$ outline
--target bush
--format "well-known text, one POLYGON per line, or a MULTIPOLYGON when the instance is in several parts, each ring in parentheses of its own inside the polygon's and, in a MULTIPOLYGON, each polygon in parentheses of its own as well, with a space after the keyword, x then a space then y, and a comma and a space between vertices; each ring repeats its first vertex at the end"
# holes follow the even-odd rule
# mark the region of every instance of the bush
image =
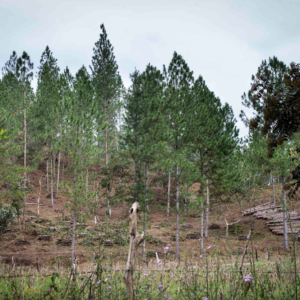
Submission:
POLYGON ((13 220, 16 216, 17 215, 17 211, 16 208, 7 204, 5 204, 0 210, 0 232, 3 232, 4 230, 7 226, 9 222, 13 220))

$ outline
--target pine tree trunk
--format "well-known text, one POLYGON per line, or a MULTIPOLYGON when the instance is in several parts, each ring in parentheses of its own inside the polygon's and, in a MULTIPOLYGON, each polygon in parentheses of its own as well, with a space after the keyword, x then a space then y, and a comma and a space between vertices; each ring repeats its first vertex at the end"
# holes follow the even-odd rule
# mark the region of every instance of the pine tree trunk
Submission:
POLYGON ((52 160, 53 162, 53 157, 51 154, 51 158, 50 162, 51 168, 50 167, 51 173, 50 175, 51 179, 50 187, 51 189, 51 204, 52 208, 54 208, 54 204, 53 189, 53 167, 52 160))
POLYGON ((205 234, 205 238, 208 238, 208 232, 209 216, 209 210, 210 202, 209 195, 209 191, 208 178, 207 180, 207 196, 206 211, 206 221, 205 234))
POLYGON ((115 133, 116 145, 116 149, 118 153, 118 139, 117 130, 117 126, 115 126, 115 133))
POLYGON ((283 174, 282 179, 282 187, 283 205, 283 224, 284 242, 284 249, 288 250, 288 242, 287 225, 287 212, 286 197, 285 184, 286 178, 283 174))
MULTIPOLYGON (((75 262, 74 258, 75 250, 75 244, 76 228, 76 209, 74 209, 73 212, 73 232, 72 239, 71 256, 71 264, 73 268, 75 262)), ((76 203, 76 200, 75 201, 76 203)))
POLYGON ((275 192, 274 179, 272 174, 271 178, 272 182, 273 194, 273 200, 275 206, 276 203, 275 196, 275 192))
POLYGON ((109 186, 110 185, 106 184, 106 194, 107 208, 107 215, 110 219, 110 205, 109 190, 109 186))
POLYGON ((53 164, 53 178, 56 178, 55 165, 56 157, 57 156, 53 155, 53 162, 52 160, 53 164))
POLYGON ((179 176, 178 165, 176 165, 176 259, 179 260, 179 176))
POLYGON ((204 225, 204 207, 203 200, 202 198, 201 205, 201 213, 200 228, 200 251, 202 254, 203 250, 203 241, 204 233, 203 235, 204 231, 203 229, 204 225))
MULTIPOLYGON (((107 102, 105 102, 105 118, 106 122, 105 133, 105 164, 106 168, 108 164, 108 131, 107 129, 108 123, 106 115, 107 111, 107 102)), ((106 191, 107 209, 107 215, 110 216, 110 207, 109 190, 109 186, 107 182, 106 185, 106 191)))
POLYGON ((98 201, 98 192, 96 189, 96 203, 94 213, 94 220, 96 226, 97 223, 97 215, 98 201))
MULTIPOLYGON (((146 163, 145 165, 145 195, 144 212, 144 224, 143 226, 144 236, 146 236, 146 211, 148 211, 148 203, 147 199, 148 189, 148 167, 146 163)), ((144 261, 145 257, 145 238, 143 242, 142 253, 142 258, 144 261)))
POLYGON ((88 212, 88 168, 87 166, 86 181, 86 212, 88 212))
POLYGON ((37 209, 38 213, 38 217, 39 219, 40 211, 40 200, 41 196, 42 182, 42 178, 40 178, 39 183, 39 191, 38 202, 37 209))
POLYGON ((170 204, 170 196, 171 180, 171 172, 169 172, 168 175, 168 185, 167 200, 167 219, 169 220, 170 204))
MULTIPOLYGON (((26 97, 25 84, 24 86, 24 123, 24 180, 25 188, 27 185, 27 173, 26 169, 27 165, 26 163, 27 159, 26 155, 27 145, 27 135, 26 118, 26 97)), ((24 191, 24 201, 23 218, 23 229, 25 229, 25 213, 26 199, 25 195, 26 191, 24 191)))
POLYGON ((58 161, 57 176, 57 189, 56 193, 58 194, 59 190, 59 180, 60 176, 59 178, 60 172, 60 168, 61 156, 61 152, 59 152, 58 161))
POLYGON ((65 161, 63 158, 63 168, 62 179, 63 183, 64 181, 65 167, 64 161, 65 161))
POLYGON ((137 184, 137 161, 135 158, 134 162, 135 166, 135 200, 137 203, 137 197, 138 199, 137 195, 138 197, 137 184))
POLYGON ((47 176, 46 174, 47 182, 47 194, 49 194, 49 156, 48 154, 47 163, 47 176))

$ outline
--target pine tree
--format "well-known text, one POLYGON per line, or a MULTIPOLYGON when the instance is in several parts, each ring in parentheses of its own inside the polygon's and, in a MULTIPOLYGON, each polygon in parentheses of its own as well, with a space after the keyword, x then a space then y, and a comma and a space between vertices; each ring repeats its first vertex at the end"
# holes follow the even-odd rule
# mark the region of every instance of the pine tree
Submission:
POLYGON ((87 205, 86 182, 86 171, 91 161, 90 157, 94 157, 93 146, 95 142, 94 135, 95 129, 94 122, 95 124, 96 109, 91 86, 90 77, 84 65, 73 77, 68 68, 66 68, 60 78, 60 85, 63 92, 63 108, 65 114, 62 131, 64 136, 62 148, 67 148, 68 155, 71 159, 69 165, 73 172, 73 181, 65 183, 70 186, 71 196, 70 206, 73 216, 73 232, 71 252, 71 258, 72 266, 75 262, 75 248, 76 224, 78 217, 84 212, 83 207, 87 205))
POLYGON ((275 93, 278 88, 282 87, 284 78, 284 74, 288 73, 288 68, 283 62, 279 61, 277 57, 274 56, 273 58, 269 58, 269 61, 263 60, 261 64, 258 68, 256 75, 252 75, 252 79, 251 88, 246 95, 246 92, 242 96, 242 103, 245 107, 253 109, 255 113, 255 117, 249 120, 243 110, 241 111, 240 116, 244 122, 246 126, 249 126, 249 129, 252 130, 256 128, 259 128, 266 131, 267 127, 264 127, 268 124, 264 122, 265 109, 267 108, 266 103, 270 102, 270 104, 275 93))
POLYGON ((49 160, 50 158, 51 180, 51 204, 54 208, 53 181, 53 164, 55 164, 56 147, 55 147, 59 139, 60 131, 60 123, 62 119, 59 113, 62 113, 61 109, 61 97, 59 91, 59 72, 60 70, 57 64, 57 59, 55 59, 49 47, 47 46, 41 57, 38 75, 38 81, 36 95, 36 101, 34 109, 35 114, 34 118, 35 122, 35 130, 38 141, 46 146, 47 152, 47 189, 49 193, 49 175, 48 171, 49 167, 49 160))
POLYGON ((188 128, 189 146, 191 154, 191 158, 199 172, 195 179, 200 182, 199 197, 202 197, 201 206, 201 232, 200 249, 203 250, 203 213, 204 207, 203 203, 204 195, 204 187, 206 186, 207 193, 205 237, 208 237, 209 204, 210 200, 209 186, 214 187, 214 192, 222 186, 225 182, 225 177, 228 171, 227 166, 231 156, 236 148, 238 141, 238 131, 235 126, 235 121, 232 109, 228 104, 222 105, 219 99, 209 90, 201 76, 195 82, 193 86, 193 99, 190 104, 190 114, 188 120, 188 128))
POLYGON ((18 58, 17 54, 14 50, 9 60, 5 64, 5 65, 2 69, 3 79, 2 77, 1 92, 1 99, 0 97, 1 104, 3 120, 7 123, 4 125, 9 132, 8 135, 12 137, 13 135, 12 130, 20 130, 23 126, 23 118, 22 109, 23 105, 22 100, 22 96, 23 92, 22 87, 17 75, 17 62, 18 58))
MULTIPOLYGON (((119 105, 119 99, 123 84, 118 71, 118 66, 113 51, 114 49, 107 37, 107 33, 103 23, 100 27, 102 32, 98 41, 95 43, 95 47, 93 48, 94 54, 92 58, 92 66, 90 66, 92 74, 92 81, 97 101, 97 108, 101 113, 101 117, 96 118, 100 129, 104 130, 105 156, 105 166, 107 167, 109 159, 109 148, 108 150, 110 135, 110 131, 114 132, 115 124, 115 117, 116 109, 119 105)), ((110 208, 109 191, 109 184, 107 181, 106 188, 107 210, 108 212, 110 208)), ((101 134, 99 131, 99 139, 101 134)))
POLYGON ((143 126, 143 115, 144 109, 142 99, 142 83, 141 76, 139 71, 135 70, 130 76, 132 83, 125 98, 125 105, 126 115, 124 119, 124 123, 123 127, 124 133, 122 137, 123 148, 127 150, 127 152, 134 162, 134 184, 133 197, 135 201, 138 201, 139 196, 141 193, 141 189, 142 184, 137 180, 141 177, 138 174, 138 163, 141 159, 142 147, 141 138, 142 140, 143 126))
MULTIPOLYGON (((23 110, 24 118, 23 122, 24 144, 24 180, 27 184, 27 132, 27 121, 26 117, 27 105, 27 96, 28 98, 27 92, 31 89, 30 85, 30 81, 31 81, 33 77, 33 73, 32 71, 33 67, 33 63, 32 63, 28 54, 24 51, 21 57, 18 58, 16 66, 16 74, 22 86, 23 90, 23 110)), ((26 202, 25 195, 24 193, 24 197, 23 220, 23 229, 25 229, 25 210, 26 202)))
POLYGON ((183 180, 182 171, 186 168, 185 145, 187 134, 187 125, 190 114, 190 104, 192 95, 191 90, 194 79, 193 78, 193 73, 189 68, 187 64, 181 56, 175 52, 168 68, 169 69, 164 68, 164 75, 166 79, 165 102, 164 111, 167 119, 169 130, 169 143, 171 152, 170 157, 173 161, 175 169, 176 193, 176 259, 179 259, 179 206, 180 198, 179 186, 183 180))

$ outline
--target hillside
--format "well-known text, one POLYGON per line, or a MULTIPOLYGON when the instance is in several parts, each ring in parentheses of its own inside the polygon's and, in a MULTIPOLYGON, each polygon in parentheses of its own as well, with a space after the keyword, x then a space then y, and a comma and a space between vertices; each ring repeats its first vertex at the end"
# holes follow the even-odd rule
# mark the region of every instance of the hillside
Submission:
MULTIPOLYGON (((59 256, 61 263, 68 264, 70 257, 70 253, 72 229, 72 224, 69 210, 64 208, 68 199, 62 192, 54 197, 55 209, 51 209, 51 200, 43 185, 39 219, 37 213, 37 205, 31 204, 26 205, 26 230, 20 231, 17 222, 12 222, 1 237, 0 246, 0 255, 9 263, 13 259, 15 263, 22 265, 31 265, 36 266, 38 257, 39 264, 46 264, 59 256), (49 227, 55 227, 56 231, 51 231, 49 227)), ((204 248, 215 245, 214 249, 224 258, 239 253, 244 246, 246 237, 252 224, 253 233, 252 238, 252 245, 253 249, 257 248, 258 259, 265 259, 266 247, 270 256, 287 255, 289 251, 283 251, 283 236, 274 234, 269 229, 264 219, 257 219, 252 216, 242 216, 240 207, 238 203, 232 203, 227 205, 215 204, 210 208, 209 237, 204 240, 204 248), (229 223, 239 221, 229 228, 230 240, 225 239, 226 232, 225 217, 229 223)), ((78 221, 75 251, 79 264, 85 264, 91 262, 99 252, 99 244, 105 243, 105 255, 107 262, 113 259, 115 264, 122 264, 126 260, 128 248, 128 211, 131 203, 119 203, 112 207, 112 218, 108 220, 105 214, 105 207, 104 202, 98 213, 99 221, 94 224, 94 216, 90 215, 78 221)), ((147 262, 158 253, 159 257, 163 258, 163 248, 169 244, 170 248, 168 259, 175 260, 175 229, 176 223, 175 210, 171 210, 170 219, 166 220, 165 204, 163 200, 158 199, 149 206, 150 212, 147 218, 147 237, 146 250, 148 254, 147 262)), ((187 209, 180 213, 180 250, 182 265, 185 260, 198 259, 200 253, 199 248, 200 214, 187 209)), ((45 166, 41 166, 39 170, 30 174, 30 179, 33 186, 32 193, 26 196, 27 203, 36 203, 39 191, 38 181, 41 177, 45 178, 45 166)), ((267 187, 255 195, 252 205, 255 206, 272 201, 272 189, 267 187)), ((299 212, 299 203, 290 201, 289 206, 299 212)), ((139 231, 142 232, 143 222, 143 215, 138 222, 139 231)), ((277 185, 276 190, 277 199, 280 199, 281 187, 277 185)), ((243 210, 249 208, 250 203, 242 203, 243 210)), ((141 259, 142 246, 139 250, 139 258, 141 259)), ((292 245, 290 233, 290 247, 292 245)))

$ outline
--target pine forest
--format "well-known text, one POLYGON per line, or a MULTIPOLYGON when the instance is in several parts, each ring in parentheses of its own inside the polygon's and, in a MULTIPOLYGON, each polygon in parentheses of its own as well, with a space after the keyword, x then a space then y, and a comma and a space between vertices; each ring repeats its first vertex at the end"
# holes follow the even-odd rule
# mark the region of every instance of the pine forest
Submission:
POLYGON ((74 75, 67 66, 62 66, 49 46, 41 53, 39 65, 34 65, 29 53, 13 51, 2 69, 0 83, 0 299, 252 299, 300 299, 299 267, 300 251, 300 100, 300 64, 292 61, 287 65, 276 56, 266 57, 257 68, 257 73, 249 76, 251 83, 239 100, 246 108, 240 112, 240 118, 248 129, 248 136, 241 138, 233 108, 221 99, 207 84, 203 76, 195 77, 192 65, 176 50, 164 66, 149 64, 142 70, 135 69, 130 75, 130 86, 125 87, 106 27, 102 23, 89 65, 83 65, 74 75))

